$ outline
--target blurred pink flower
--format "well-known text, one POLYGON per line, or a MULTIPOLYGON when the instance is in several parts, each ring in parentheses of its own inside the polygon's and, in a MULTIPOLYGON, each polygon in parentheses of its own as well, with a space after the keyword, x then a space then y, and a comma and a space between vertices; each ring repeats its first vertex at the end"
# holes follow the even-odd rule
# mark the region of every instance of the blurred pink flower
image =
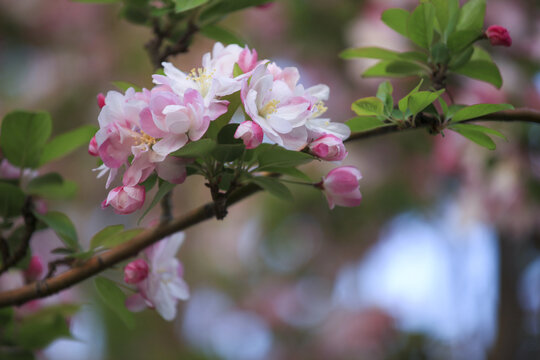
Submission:
POLYGON ((41 277, 42 274, 44 269, 43 263, 41 257, 37 255, 33 255, 31 258, 28 268, 24 270, 23 274, 27 283, 33 282, 37 280, 41 277))
POLYGON ((136 284, 144 280, 148 277, 149 269, 148 263, 143 259, 137 259, 125 265, 124 272, 124 281, 129 284, 136 284))

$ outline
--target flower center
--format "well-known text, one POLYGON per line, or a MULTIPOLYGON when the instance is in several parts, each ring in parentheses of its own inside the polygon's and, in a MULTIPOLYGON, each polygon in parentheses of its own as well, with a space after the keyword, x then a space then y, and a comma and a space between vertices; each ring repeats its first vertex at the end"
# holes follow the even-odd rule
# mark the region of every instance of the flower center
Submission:
POLYGON ((279 101, 274 99, 266 103, 263 108, 259 111, 261 116, 265 117, 276 112, 277 110, 277 106, 278 106, 280 102, 279 101))
POLYGON ((204 98, 208 92, 211 85, 211 80, 214 72, 208 73, 207 68, 196 68, 198 69, 193 68, 190 72, 187 77, 190 80, 194 81, 199 87, 201 94, 204 98))
POLYGON ((325 113, 328 109, 324 104, 325 103, 321 100, 320 100, 314 105, 314 109, 313 118, 318 117, 325 113))
POLYGON ((150 146, 154 145, 157 141, 156 138, 153 137, 149 135, 142 131, 140 131, 140 136, 137 138, 135 146, 136 145, 140 145, 144 144, 150 146))

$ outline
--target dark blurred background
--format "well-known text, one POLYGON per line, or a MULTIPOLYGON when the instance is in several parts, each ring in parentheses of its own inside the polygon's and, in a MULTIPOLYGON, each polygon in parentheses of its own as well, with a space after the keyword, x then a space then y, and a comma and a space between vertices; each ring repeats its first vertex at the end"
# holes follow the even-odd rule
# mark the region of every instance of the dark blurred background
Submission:
MULTIPOLYGON (((492 124, 510 139, 498 142, 496 151, 487 151, 453 133, 435 136, 419 131, 391 135, 348 144, 349 156, 343 164, 358 166, 364 177, 360 184, 364 199, 359 208, 337 208, 330 212, 320 192, 295 186, 293 204, 259 194, 232 208, 224 221, 210 221, 189 229, 180 256, 192 294, 190 301, 180 304, 178 317, 169 324, 151 310, 138 315, 136 329, 128 330, 114 314, 100 304, 89 284, 60 295, 58 301, 82 301, 83 307, 70 323, 76 340, 59 340, 39 354, 44 359, 223 359, 227 360, 314 359, 452 359, 481 360, 540 359, 540 127, 522 124, 492 124)), ((86 124, 97 124, 96 94, 113 89, 112 81, 125 81, 151 88, 152 67, 143 46, 152 37, 149 30, 120 19, 118 6, 76 3, 66 0, 0 0, 0 117, 17 108, 48 110, 53 116, 55 134, 86 124)), ((328 115, 336 122, 351 119, 350 102, 364 96, 373 96, 381 79, 363 79, 359 76, 370 60, 342 61, 337 54, 347 47, 371 45, 403 50, 413 46, 380 22, 380 13, 390 7, 413 8, 416 0, 282 0, 269 7, 238 12, 224 21, 222 25, 238 34, 264 58, 272 59, 282 66, 298 66, 305 86, 326 82, 331 90, 328 115)), ((508 28, 515 44, 509 49, 489 49, 500 68, 505 82, 501 90, 479 81, 453 77, 450 89, 457 103, 509 102, 518 107, 540 108, 540 7, 535 0, 489 0, 486 25, 497 24, 508 28)), ((83 150, 47 167, 80 184, 76 201, 50 203, 48 207, 69 213, 84 240, 105 226, 122 223, 134 228, 139 214, 121 217, 99 207, 106 195, 105 180, 95 178, 96 161, 83 150)), ((174 192, 174 213, 179 215, 211 199, 199 176, 191 178, 174 192)), ((178 67, 186 71, 200 63, 201 55, 211 49, 213 41, 197 35, 189 53, 172 59, 178 67)), ((408 93, 416 80, 392 80, 395 98, 408 93)), ((332 166, 317 165, 305 169, 315 180, 326 173, 332 166)), ((53 233, 45 233, 43 242, 55 242, 53 233)), ((144 222, 149 223, 160 215, 154 211, 144 222)), ((120 266, 111 275, 121 276, 120 266)))

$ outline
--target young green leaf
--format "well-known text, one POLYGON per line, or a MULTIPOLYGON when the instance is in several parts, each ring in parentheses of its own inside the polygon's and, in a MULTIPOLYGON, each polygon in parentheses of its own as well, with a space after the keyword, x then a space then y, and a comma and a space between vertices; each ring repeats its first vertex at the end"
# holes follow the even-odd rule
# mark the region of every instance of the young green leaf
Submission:
POLYGON ((184 12, 200 6, 210 1, 208 0, 175 0, 175 12, 178 13, 184 12))
POLYGON ((255 150, 259 150, 257 153, 257 158, 259 165, 258 171, 266 171, 266 168, 273 167, 294 167, 311 162, 314 158, 312 155, 302 152, 287 150, 276 145, 262 146, 266 144, 262 144, 255 150))
POLYGON ((243 144, 243 143, 242 139, 238 139, 234 138, 234 135, 237 129, 239 124, 228 124, 222 128, 217 137, 217 140, 218 144, 243 144))
POLYGON ((435 10, 432 4, 427 2, 419 4, 416 8, 410 15, 407 21, 407 32, 408 36, 414 43, 423 48, 428 49, 430 48, 433 40, 435 14, 435 10))
POLYGON ((507 138, 500 132, 494 129, 487 127, 474 124, 455 124, 450 126, 451 129, 456 130, 464 130, 462 129, 469 130, 477 131, 481 132, 499 137, 505 140, 507 140, 507 138))
POLYGON ((41 165, 60 158, 75 150, 80 146, 87 145, 98 129, 94 126, 86 125, 72 131, 59 135, 46 144, 41 155, 40 164, 41 165))
POLYGON ((448 39, 448 35, 454 31, 459 15, 459 0, 431 0, 431 3, 434 5, 436 18, 439 24, 439 27, 444 39, 448 39))
POLYGON ((245 148, 243 144, 219 144, 213 149, 212 154, 213 158, 220 162, 224 163, 233 161, 241 157, 243 152, 244 152, 245 148))
POLYGON ((482 60, 472 60, 453 71, 457 73, 463 75, 489 83, 493 85, 499 89, 502 85, 502 78, 499 70, 496 64, 490 61, 482 60))
POLYGON ((189 158, 195 158, 204 156, 210 154, 217 145, 214 140, 210 139, 201 139, 201 140, 190 142, 180 149, 171 154, 178 157, 189 158))
POLYGON ((21 189, 14 185, 4 182, 0 182, 0 217, 5 218, 20 216, 25 200, 25 196, 21 189))
POLYGON ((27 194, 36 195, 50 199, 66 199, 74 196, 78 188, 77 184, 71 181, 66 181, 57 173, 49 173, 32 179, 28 184, 26 190, 27 194))
POLYGON ((233 44, 237 44, 241 46, 244 46, 246 42, 243 40, 236 34, 229 30, 219 26, 215 25, 208 25, 203 27, 200 31, 200 33, 208 38, 218 41, 226 45, 233 44))
POLYGON ((345 123, 351 130, 353 132, 361 132, 388 125, 383 122, 376 117, 356 117, 349 120, 345 123))
POLYGON ((372 116, 383 115, 384 111, 384 104, 380 98, 374 97, 366 97, 368 98, 363 98, 356 101, 351 105, 351 109, 359 116, 372 116))
POLYGON ((399 100, 398 105, 399 110, 403 113, 405 113, 408 107, 408 101, 410 96, 418 92, 418 91, 423 83, 423 79, 422 79, 417 86, 406 95, 406 96, 399 100))
POLYGON ((480 131, 469 129, 456 129, 452 128, 452 130, 469 139, 477 144, 490 150, 495 150, 496 146, 494 142, 491 138, 480 131))
POLYGON ((364 71, 362 75, 364 77, 399 77, 416 76, 421 74, 425 71, 423 67, 413 62, 407 61, 394 61, 384 60, 371 67, 364 71))
POLYGON ((64 214, 60 212, 51 211, 44 215, 34 211, 33 213, 35 217, 44 223, 49 227, 54 230, 64 243, 67 247, 75 250, 79 250, 80 246, 78 242, 77 232, 73 224, 69 218, 64 214))
POLYGON ((408 37, 407 30, 407 21, 409 17, 409 12, 403 9, 399 8, 393 8, 387 10, 383 12, 381 18, 384 23, 389 27, 403 36, 408 37))
POLYGON ((450 51, 454 54, 458 54, 460 53, 477 40, 481 38, 482 34, 481 31, 466 29, 468 30, 463 30, 457 31, 451 34, 448 39, 448 47, 450 51))
POLYGON ((98 277, 93 281, 99 295, 103 301, 112 311, 118 315, 121 320, 125 323, 128 328, 133 328, 135 324, 135 320, 133 314, 126 308, 125 304, 126 296, 113 281, 102 277, 98 277))
POLYGON ((255 177, 248 180, 257 185, 271 194, 282 199, 289 201, 293 200, 292 194, 288 188, 276 178, 264 177, 255 177))
POLYGON ((432 47, 431 52, 432 62, 436 64, 447 64, 450 58, 450 54, 448 49, 446 45, 442 43, 437 43, 432 47))
POLYGON ((273 173, 277 173, 290 176, 310 182, 312 181, 308 175, 294 167, 266 167, 265 170, 266 171, 273 173))
POLYGON ((114 225, 108 226, 103 229, 97 233, 93 236, 90 242, 90 249, 94 249, 102 245, 103 243, 107 241, 107 239, 117 234, 122 232, 124 228, 124 225, 119 224, 121 225, 114 225))
POLYGON ((412 114, 415 115, 423 110, 431 104, 440 97, 440 95, 446 90, 442 89, 435 92, 425 91, 421 91, 411 95, 408 101, 408 107, 412 114))
POLYGON ((0 145, 3 154, 11 164, 23 168, 36 168, 39 166, 41 154, 44 146, 50 135, 52 126, 50 115, 46 112, 29 112, 17 110, 7 114, 4 118, 2 122, 0 134, 0 145))
POLYGON ((389 81, 385 81, 379 85, 376 95, 376 97, 380 99, 383 102, 384 106, 385 113, 389 114, 392 111, 393 107, 393 99, 392 95, 393 91, 393 87, 389 81))
POLYGON ((470 0, 465 3, 460 12, 459 20, 457 24, 457 30, 473 30, 481 32, 484 26, 484 19, 486 8, 486 0, 470 0))
POLYGON ((471 119, 476 118, 493 113, 504 110, 511 110, 515 108, 509 104, 475 104, 477 105, 468 106, 463 108, 459 110, 453 115, 452 120, 453 123, 471 119))

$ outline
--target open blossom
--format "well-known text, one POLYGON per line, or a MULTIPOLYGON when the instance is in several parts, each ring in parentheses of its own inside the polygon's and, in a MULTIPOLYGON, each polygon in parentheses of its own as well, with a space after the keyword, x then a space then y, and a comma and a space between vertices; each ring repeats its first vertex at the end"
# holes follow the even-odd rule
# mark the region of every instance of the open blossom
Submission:
POLYGON ((317 139, 309 144, 309 148, 312 154, 313 154, 325 161, 340 161, 344 159, 348 154, 346 150, 342 140, 334 135, 326 134, 317 139))
POLYGON ((350 166, 343 166, 334 169, 329 172, 317 186, 321 188, 325 193, 330 209, 333 209, 337 205, 347 207, 352 207, 357 206, 361 203, 362 196, 359 189, 359 181, 362 177, 360 172, 357 168, 350 166))
POLYGON ((102 207, 112 206, 114 210, 117 214, 129 214, 141 208, 145 199, 145 190, 143 186, 137 185, 135 186, 120 186, 115 188, 110 191, 106 199, 102 203, 102 207))
POLYGON ((251 149, 255 148, 261 144, 263 140, 263 135, 264 137, 263 131, 260 126, 256 123, 252 121, 245 121, 239 125, 234 135, 235 138, 241 138, 244 142, 246 149, 251 149))
POLYGON ((494 46, 503 46, 510 47, 512 44, 512 40, 509 33, 507 29, 501 26, 497 25, 493 25, 488 27, 485 33, 490 42, 494 46))
POLYGON ((189 297, 189 290, 187 285, 183 279, 183 270, 182 265, 176 257, 176 255, 184 239, 184 233, 177 233, 167 237, 143 251, 142 255, 149 268, 148 274, 143 280, 136 282, 137 293, 133 295, 126 300, 126 305, 130 311, 140 311, 147 307, 155 308, 164 319, 169 321, 174 319, 176 315, 176 305, 179 300, 187 300, 189 297))

